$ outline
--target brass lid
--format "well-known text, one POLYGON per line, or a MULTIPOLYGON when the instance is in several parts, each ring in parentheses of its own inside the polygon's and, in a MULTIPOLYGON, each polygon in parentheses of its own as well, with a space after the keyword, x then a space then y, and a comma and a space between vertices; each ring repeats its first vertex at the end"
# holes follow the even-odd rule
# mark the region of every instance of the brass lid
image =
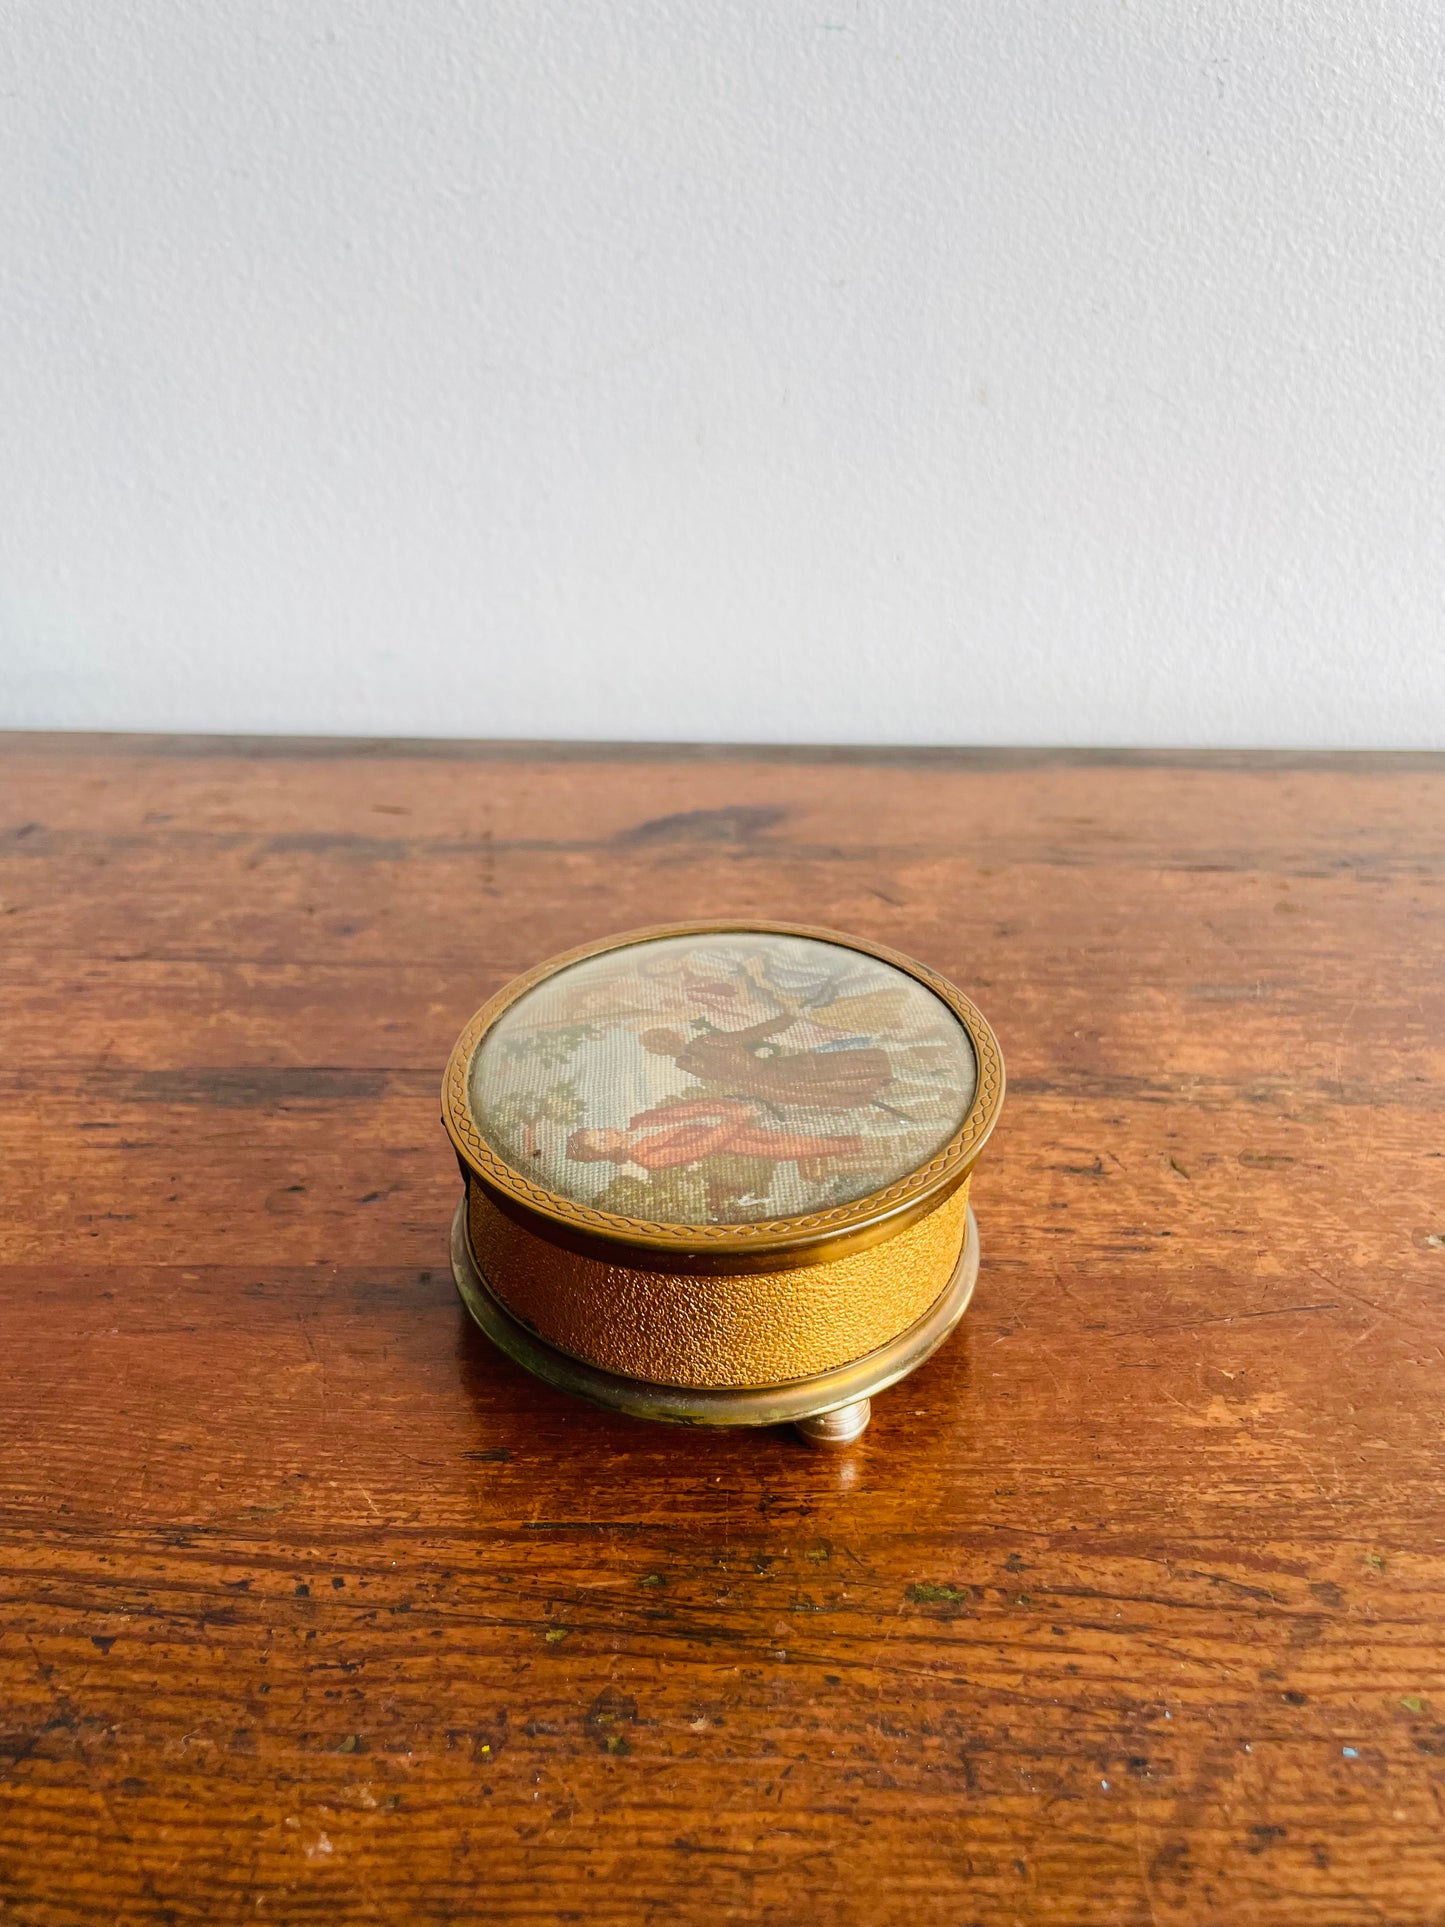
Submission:
POLYGON ((997 1041, 978 1009, 939 973, 885 946, 805 925, 727 920, 661 925, 587 944, 546 961, 508 985, 478 1011, 455 1044, 443 1088, 443 1119, 465 1170, 503 1211, 553 1243, 634 1267, 735 1273, 820 1263, 893 1237, 945 1200, 967 1176, 998 1116, 1005 1082, 997 1041))

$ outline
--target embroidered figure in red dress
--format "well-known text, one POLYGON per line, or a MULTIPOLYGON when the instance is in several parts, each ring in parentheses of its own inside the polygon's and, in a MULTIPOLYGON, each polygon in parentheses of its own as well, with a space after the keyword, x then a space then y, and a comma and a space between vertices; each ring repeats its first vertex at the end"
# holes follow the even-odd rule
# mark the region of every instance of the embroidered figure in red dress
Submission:
POLYGON ((648 1109, 634 1116, 627 1129, 581 1128, 570 1133, 566 1154, 575 1161, 630 1163, 650 1172, 693 1163, 701 1158, 726 1155, 782 1161, 856 1156, 868 1150, 867 1140, 857 1135, 816 1135, 775 1130, 760 1126, 758 1107, 733 1099, 696 1099, 648 1109))

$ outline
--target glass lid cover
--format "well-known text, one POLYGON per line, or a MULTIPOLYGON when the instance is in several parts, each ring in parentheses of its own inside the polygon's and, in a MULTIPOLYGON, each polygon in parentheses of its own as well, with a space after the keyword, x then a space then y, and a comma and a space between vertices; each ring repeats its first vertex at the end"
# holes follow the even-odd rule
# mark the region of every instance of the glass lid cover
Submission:
POLYGON ((506 1007, 483 1037, 469 1069, 470 1110, 488 1146, 515 1171, 571 1203, 628 1218, 683 1225, 727 1225, 804 1216, 861 1199, 906 1177, 939 1153, 965 1122, 979 1080, 974 1047, 960 1019, 924 983, 880 958, 825 940, 767 931, 727 931, 647 939, 601 952, 561 968, 506 1007))

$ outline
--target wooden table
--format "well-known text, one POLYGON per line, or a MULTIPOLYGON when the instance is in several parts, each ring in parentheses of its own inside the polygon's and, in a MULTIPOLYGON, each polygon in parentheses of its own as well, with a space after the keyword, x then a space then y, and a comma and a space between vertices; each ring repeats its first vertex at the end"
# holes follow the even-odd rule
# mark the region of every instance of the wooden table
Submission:
POLYGON ((170 1923, 663 1923, 1323 1927, 1445 1921, 1445 1504, 1440 1447, 1445 1348, 1445 761, 302 743, 10 736, 0 757, 4 1217, 0 1311, 0 1919, 26 1927, 170 1923), (688 1435, 600 1414, 527 1380, 467 1327, 446 1264, 457 1175, 438 1123, 439 1068, 464 1018, 513 972, 580 939, 668 918, 735 913, 836 924, 933 962, 976 996, 1003 1039, 1011 1096, 975 1186, 984 1272, 962 1333, 879 1407, 864 1445, 835 1458, 779 1434, 688 1435))

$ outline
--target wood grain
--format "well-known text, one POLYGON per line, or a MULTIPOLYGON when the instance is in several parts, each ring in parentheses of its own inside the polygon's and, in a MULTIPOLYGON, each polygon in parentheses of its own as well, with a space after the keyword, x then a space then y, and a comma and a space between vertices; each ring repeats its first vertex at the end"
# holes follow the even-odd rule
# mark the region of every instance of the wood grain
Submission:
POLYGON ((0 1362, 0 1918, 27 1927, 162 1923, 838 1923, 1419 1927, 1445 1919, 1445 1538, 1440 1411, 1445 1271, 1445 766, 1442 760, 749 751, 8 737, 0 745, 0 1362), (520 1376, 464 1324, 445 1263, 456 1176, 437 1118, 440 1068, 465 1017, 512 973, 589 936, 671 918, 739 913, 838 925, 922 956, 976 997, 1003 1040, 1011 1097, 975 1185, 984 1271, 961 1335, 880 1407, 864 1445, 835 1459, 778 1434, 689 1436, 589 1411, 520 1376))

